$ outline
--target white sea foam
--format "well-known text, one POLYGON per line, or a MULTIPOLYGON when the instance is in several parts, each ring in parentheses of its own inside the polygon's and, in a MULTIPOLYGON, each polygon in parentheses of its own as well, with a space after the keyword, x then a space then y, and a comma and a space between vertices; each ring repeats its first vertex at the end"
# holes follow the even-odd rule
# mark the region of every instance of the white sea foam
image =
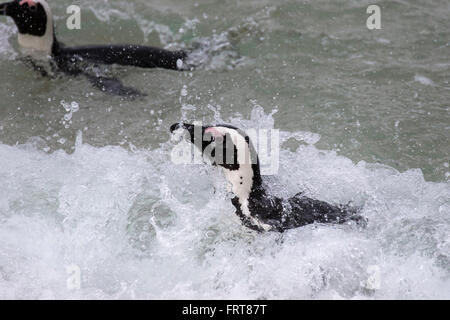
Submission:
MULTIPOLYGON (((60 151, 48 155, 36 144, 9 146, 0 143, 0 264, 0 298, 229 298, 449 298, 450 253, 450 183, 426 182, 420 170, 414 169, 401 173, 390 167, 352 161, 331 151, 322 151, 311 145, 302 145, 294 152, 282 150, 279 175, 269 178, 272 191, 281 195, 290 196, 302 190, 317 198, 338 203, 351 201, 363 207, 363 213, 369 220, 368 229, 360 230, 348 226, 314 225, 288 231, 283 234, 271 233, 259 234, 242 227, 226 192, 225 180, 216 168, 200 165, 176 165, 169 161, 173 143, 169 141, 158 149, 131 152, 119 147, 96 148, 83 143, 79 133, 76 144, 76 151, 70 155, 60 151), (66 267, 74 265, 81 269, 81 289, 68 290, 66 267)), ((255 111, 247 126, 274 122, 270 115, 263 121, 261 111, 255 111)))

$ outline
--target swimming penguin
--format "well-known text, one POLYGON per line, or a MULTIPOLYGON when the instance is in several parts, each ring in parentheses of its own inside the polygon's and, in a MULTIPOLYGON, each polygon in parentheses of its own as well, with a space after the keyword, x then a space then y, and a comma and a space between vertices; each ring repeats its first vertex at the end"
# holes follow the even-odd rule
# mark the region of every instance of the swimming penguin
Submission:
POLYGON ((61 70, 67 74, 74 75, 83 74, 97 87, 106 92, 122 95, 137 94, 136 90, 125 87, 116 79, 103 77, 86 73, 84 63, 114 64, 147 68, 162 68, 176 70, 186 69, 185 62, 187 55, 185 51, 170 51, 152 47, 136 45, 100 45, 73 47, 66 47, 56 39, 54 30, 52 13, 48 4, 45 0, 15 0, 0 5, 0 15, 6 15, 13 19, 18 29, 18 43, 25 52, 34 58, 49 59, 61 70))
POLYGON ((248 136, 241 130, 235 127, 227 125, 207 126, 200 126, 183 123, 176 123, 169 128, 172 133, 180 129, 185 130, 189 133, 190 141, 203 152, 203 156, 211 160, 213 165, 221 166, 224 174, 231 187, 234 196, 232 203, 236 209, 236 213, 246 227, 259 231, 275 231, 282 232, 287 229, 295 228, 316 222, 321 223, 346 223, 354 220, 358 225, 364 226, 367 220, 358 214, 358 209, 345 205, 332 205, 325 202, 309 198, 300 193, 288 199, 283 199, 269 194, 264 188, 260 172, 258 156, 248 136))

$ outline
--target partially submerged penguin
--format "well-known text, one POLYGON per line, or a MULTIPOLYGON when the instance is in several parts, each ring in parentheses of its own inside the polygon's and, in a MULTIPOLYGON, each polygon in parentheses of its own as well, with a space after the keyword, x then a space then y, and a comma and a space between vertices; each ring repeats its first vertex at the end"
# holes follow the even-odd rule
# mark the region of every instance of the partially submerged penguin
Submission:
POLYGON ((133 95, 140 94, 137 90, 123 86, 117 79, 88 74, 85 70, 85 63, 114 64, 147 68, 162 68, 176 70, 185 70, 186 51, 172 51, 140 45, 103 45, 72 47, 66 47, 55 38, 52 13, 48 4, 45 0, 15 0, 0 5, 0 15, 6 15, 13 19, 18 29, 18 42, 25 52, 35 58, 50 59, 57 68, 67 74, 74 75, 82 74, 88 77, 93 85, 108 93, 123 95, 133 95))
POLYGON ((345 205, 334 205, 307 197, 300 193, 288 199, 283 199, 269 194, 264 188, 261 177, 258 156, 248 136, 241 130, 235 127, 227 125, 207 126, 199 126, 183 123, 172 125, 170 129, 172 133, 178 130, 185 130, 189 133, 190 141, 202 151, 203 156, 209 158, 213 165, 221 166, 226 179, 231 185, 234 196, 232 203, 236 209, 236 213, 246 227, 259 231, 275 231, 282 232, 287 229, 295 228, 314 223, 346 223, 354 220, 358 225, 365 226, 367 220, 358 214, 358 209, 345 205))

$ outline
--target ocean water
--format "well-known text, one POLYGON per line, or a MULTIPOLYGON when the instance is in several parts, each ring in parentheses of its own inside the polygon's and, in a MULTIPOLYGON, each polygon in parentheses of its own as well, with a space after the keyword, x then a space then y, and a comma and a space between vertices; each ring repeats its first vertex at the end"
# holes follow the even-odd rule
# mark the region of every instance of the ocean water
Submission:
POLYGON ((147 94, 134 100, 104 94, 91 87, 87 79, 58 76, 50 79, 41 76, 21 59, 14 22, 0 16, 0 294, 0 298, 63 299, 411 299, 450 299, 450 42, 449 1, 380 1, 382 30, 368 30, 366 9, 373 1, 295 1, 291 0, 161 1, 82 1, 81 30, 68 30, 65 25, 67 1, 51 2, 58 39, 67 44, 114 43, 139 43, 172 49, 184 48, 192 52, 191 59, 200 66, 195 71, 181 72, 112 66, 102 71, 147 94), (256 128, 281 130, 279 172, 265 180, 273 193, 289 197, 301 191, 332 203, 356 203, 370 222, 365 230, 341 225, 312 225, 284 232, 259 234, 243 227, 234 212, 224 178, 218 169, 203 164, 175 165, 170 156, 176 142, 169 136, 170 125, 181 120, 232 124, 246 130, 256 128), (81 282, 74 286, 74 274, 81 282))

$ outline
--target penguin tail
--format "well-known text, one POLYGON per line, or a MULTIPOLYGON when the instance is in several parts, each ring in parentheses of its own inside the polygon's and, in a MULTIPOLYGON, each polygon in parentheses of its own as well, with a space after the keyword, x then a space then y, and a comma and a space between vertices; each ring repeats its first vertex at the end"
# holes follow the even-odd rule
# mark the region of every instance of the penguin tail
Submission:
POLYGON ((288 200, 294 214, 293 219, 297 225, 304 225, 316 222, 321 223, 336 223, 341 224, 355 222, 358 226, 365 227, 367 224, 367 219, 360 214, 362 208, 354 207, 349 204, 345 205, 334 205, 318 200, 309 198, 300 194, 299 194, 288 200))

